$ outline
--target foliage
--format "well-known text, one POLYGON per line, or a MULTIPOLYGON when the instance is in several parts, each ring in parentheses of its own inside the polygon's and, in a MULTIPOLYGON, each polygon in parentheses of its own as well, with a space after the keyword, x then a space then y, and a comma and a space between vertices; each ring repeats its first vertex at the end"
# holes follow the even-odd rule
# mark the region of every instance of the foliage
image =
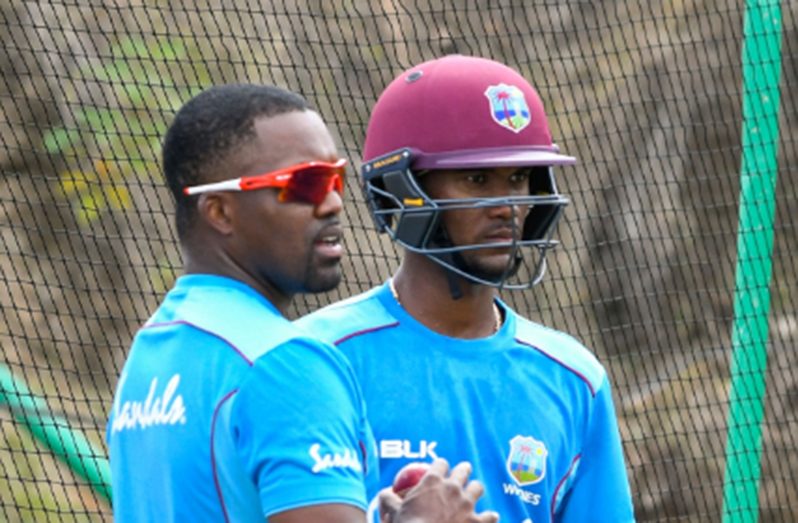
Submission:
POLYGON ((151 267, 148 271, 149 281, 152 287, 153 292, 159 295, 165 294, 170 289, 177 277, 176 270, 174 264, 170 262, 167 256, 163 256, 158 261, 156 267, 151 267))
POLYGON ((69 201, 79 224, 86 227, 108 210, 125 210, 131 206, 132 200, 128 185, 130 181, 149 178, 158 172, 158 154, 168 115, 178 108, 184 99, 209 82, 209 72, 203 67, 195 64, 192 69, 195 84, 191 86, 176 74, 181 72, 179 65, 191 61, 199 51, 179 38, 124 36, 111 49, 109 55, 97 63, 82 67, 77 73, 90 92, 82 97, 93 100, 88 104, 76 95, 77 101, 67 100, 67 106, 75 106, 67 122, 45 131, 42 142, 48 154, 60 156, 66 165, 59 177, 59 193, 69 201))
MULTIPOLYGON (((86 485, 64 485, 61 479, 66 471, 63 465, 57 462, 51 454, 44 452, 28 434, 6 421, 1 421, 0 426, 0 439, 4 445, 3 451, 0 455, 0 470, 4 470, 0 481, 0 503, 4 507, 15 507, 14 520, 28 522, 53 521, 68 522, 103 521, 102 512, 107 509, 99 504, 86 485)), ((12 520, 11 513, 5 512, 6 520, 12 520)))

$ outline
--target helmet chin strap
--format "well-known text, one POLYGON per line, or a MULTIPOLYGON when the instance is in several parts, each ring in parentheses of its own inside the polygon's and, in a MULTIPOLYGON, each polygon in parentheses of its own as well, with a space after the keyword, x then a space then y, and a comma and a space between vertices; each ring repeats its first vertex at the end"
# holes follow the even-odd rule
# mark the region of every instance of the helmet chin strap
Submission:
POLYGON ((449 288, 450 294, 453 300, 459 300, 463 296, 459 280, 457 275, 453 272, 445 268, 444 268, 446 275, 449 288))
MULTIPOLYGON (((448 268, 447 266, 459 267, 465 273, 464 267, 465 263, 459 253, 453 252, 446 252, 433 255, 429 255, 439 259, 444 264, 439 264, 444 270, 446 276, 450 294, 453 300, 459 300, 463 295, 460 282, 461 276, 448 268)), ((440 224, 433 243, 436 247, 450 247, 453 245, 444 227, 440 224)))
MULTIPOLYGON (((459 279, 462 277, 448 268, 447 266, 459 267, 464 272, 463 268, 464 262, 459 254, 454 252, 444 252, 446 253, 430 254, 429 256, 436 258, 443 263, 439 263, 444 270, 446 276, 450 294, 453 300, 459 300, 463 295, 459 279)), ((446 248, 454 246, 444 226, 439 224, 433 241, 430 243, 436 247, 446 248)))

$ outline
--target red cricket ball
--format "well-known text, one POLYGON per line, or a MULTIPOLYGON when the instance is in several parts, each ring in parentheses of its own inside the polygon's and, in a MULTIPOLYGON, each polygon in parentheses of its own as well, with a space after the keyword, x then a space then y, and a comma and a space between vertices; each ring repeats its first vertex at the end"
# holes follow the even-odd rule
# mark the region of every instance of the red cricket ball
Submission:
POLYGON ((406 465, 398 472, 394 479, 392 486, 393 491, 399 496, 402 497, 419 482, 424 475, 428 470, 431 464, 420 462, 414 462, 406 465))

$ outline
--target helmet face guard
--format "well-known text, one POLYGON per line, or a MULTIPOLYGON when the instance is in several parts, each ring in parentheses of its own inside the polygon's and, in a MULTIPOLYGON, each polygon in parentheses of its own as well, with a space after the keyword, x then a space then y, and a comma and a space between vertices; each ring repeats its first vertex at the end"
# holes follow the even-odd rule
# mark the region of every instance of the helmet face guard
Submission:
MULTIPOLYGON (((558 192, 550 166, 530 166, 534 173, 530 178, 530 195, 522 196, 458 199, 431 199, 419 184, 412 167, 421 156, 415 151, 405 148, 384 155, 364 164, 362 170, 366 200, 377 229, 388 234, 394 241, 411 251, 425 255, 449 271, 474 283, 509 289, 526 289, 538 283, 545 273, 545 253, 559 243, 551 237, 568 199, 558 192), (514 218, 521 208, 529 209, 521 231, 513 230, 513 241, 502 243, 452 245, 441 219, 442 213, 462 209, 486 208, 490 207, 510 207, 514 218), (510 252, 508 264, 500 276, 492 278, 477 274, 470 269, 462 257, 463 252, 507 247, 510 252)), ((517 230, 517 220, 512 219, 513 227, 517 230)), ((428 172, 425 176, 435 176, 434 170, 428 172)))

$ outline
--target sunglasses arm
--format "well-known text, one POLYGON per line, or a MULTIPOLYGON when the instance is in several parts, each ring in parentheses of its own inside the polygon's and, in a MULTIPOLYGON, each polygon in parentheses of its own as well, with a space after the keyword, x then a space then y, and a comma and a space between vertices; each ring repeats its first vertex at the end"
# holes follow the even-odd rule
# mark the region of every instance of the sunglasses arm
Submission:
POLYGON ((219 182, 200 185, 192 187, 188 187, 183 190, 186 195, 193 195, 210 192, 231 191, 239 191, 243 190, 242 185, 242 178, 236 178, 238 179, 227 180, 219 182))

